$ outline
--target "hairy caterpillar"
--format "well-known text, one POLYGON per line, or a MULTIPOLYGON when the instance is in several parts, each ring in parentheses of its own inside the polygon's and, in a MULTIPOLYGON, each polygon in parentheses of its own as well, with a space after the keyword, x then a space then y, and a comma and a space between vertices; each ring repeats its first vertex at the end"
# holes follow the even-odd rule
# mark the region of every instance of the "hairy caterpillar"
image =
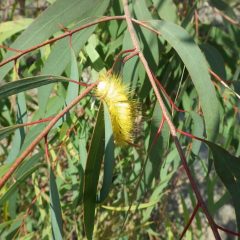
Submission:
POLYGON ((137 109, 137 103, 131 100, 126 85, 123 84, 120 78, 115 75, 105 73, 105 74, 100 75, 98 84, 96 90, 96 96, 106 103, 108 108, 111 120, 112 126, 113 131, 114 141, 116 145, 125 145, 131 143, 133 139, 134 120, 136 115, 137 109))

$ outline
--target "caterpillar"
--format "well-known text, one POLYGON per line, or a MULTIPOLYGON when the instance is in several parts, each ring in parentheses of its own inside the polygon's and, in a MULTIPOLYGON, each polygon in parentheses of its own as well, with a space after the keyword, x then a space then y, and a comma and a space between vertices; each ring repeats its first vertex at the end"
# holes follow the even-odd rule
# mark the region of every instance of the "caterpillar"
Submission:
POLYGON ((137 102, 130 99, 130 95, 126 85, 122 83, 121 78, 109 73, 105 73, 100 75, 98 84, 96 88, 96 95, 100 100, 104 101, 107 106, 110 116, 112 126, 114 141, 116 145, 121 146, 128 145, 126 144, 132 143, 133 139, 134 121, 136 115, 137 109, 137 102))

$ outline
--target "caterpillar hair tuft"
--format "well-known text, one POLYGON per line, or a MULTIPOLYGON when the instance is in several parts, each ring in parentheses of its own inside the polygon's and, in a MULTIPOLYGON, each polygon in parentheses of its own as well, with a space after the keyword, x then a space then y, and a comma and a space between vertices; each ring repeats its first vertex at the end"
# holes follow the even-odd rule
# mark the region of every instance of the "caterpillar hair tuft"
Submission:
POLYGON ((115 144, 121 146, 126 145, 133 142, 134 122, 136 115, 137 109, 137 105, 136 101, 131 100, 129 92, 125 84, 123 84, 121 78, 109 73, 99 75, 99 82, 96 88, 96 95, 98 98, 106 103, 110 116, 112 125, 114 140, 115 144))

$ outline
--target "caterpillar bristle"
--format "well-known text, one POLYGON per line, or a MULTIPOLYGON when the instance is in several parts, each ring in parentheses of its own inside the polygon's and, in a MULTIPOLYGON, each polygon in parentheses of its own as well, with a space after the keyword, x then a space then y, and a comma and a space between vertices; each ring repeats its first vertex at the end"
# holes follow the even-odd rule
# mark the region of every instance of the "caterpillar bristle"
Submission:
POLYGON ((136 114, 137 109, 137 105, 136 101, 131 100, 129 92, 125 84, 123 84, 120 77, 109 73, 101 74, 99 78, 99 82, 96 89, 96 96, 100 99, 105 102, 108 108, 111 120, 113 132, 114 140, 115 144, 119 146, 123 146, 133 142, 133 137, 134 121, 136 114))

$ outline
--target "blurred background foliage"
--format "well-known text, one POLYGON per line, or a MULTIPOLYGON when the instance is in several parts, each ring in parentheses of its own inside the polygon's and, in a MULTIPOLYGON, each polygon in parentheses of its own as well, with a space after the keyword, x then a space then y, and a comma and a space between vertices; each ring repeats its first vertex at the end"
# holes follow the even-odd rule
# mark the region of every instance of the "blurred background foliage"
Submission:
MULTIPOLYGON (((111 126, 108 115, 92 92, 65 116, 60 119, 48 135, 48 143, 51 165, 51 169, 44 153, 44 141, 40 142, 31 155, 27 157, 8 182, 0 192, 0 239, 52 239, 85 239, 84 222, 88 237, 93 231, 93 239, 178 239, 197 203, 166 123, 156 143, 150 148, 162 118, 162 114, 144 69, 138 58, 134 57, 124 65, 119 64, 119 70, 133 97, 140 102, 141 112, 136 120, 137 132, 134 142, 140 147, 129 146, 122 148, 107 145, 111 134, 111 126), (98 200, 96 204, 91 201, 92 197, 98 200)), ((234 231, 239 231, 240 209, 236 204, 240 197, 239 186, 240 174, 240 127, 239 97, 240 91, 240 4, 238 0, 211 0, 207 1, 183 0, 132 0, 129 4, 134 18, 147 21, 160 20, 167 24, 161 28, 164 38, 135 25, 142 49, 151 69, 177 107, 185 112, 173 110, 165 95, 165 102, 176 128, 185 131, 202 138, 206 136, 206 124, 211 121, 211 114, 204 116, 201 107, 207 108, 212 104, 208 92, 208 86, 199 86, 190 80, 201 77, 190 74, 191 69, 202 68, 197 55, 191 56, 191 51, 187 41, 178 42, 178 32, 173 33, 172 42, 165 36, 174 29, 185 36, 191 36, 204 54, 210 68, 224 80, 231 89, 225 87, 218 81, 212 77, 219 103, 212 114, 219 114, 218 129, 210 140, 223 148, 218 148, 210 143, 211 152, 204 143, 179 134, 180 142, 185 153, 192 174, 196 180, 209 209, 217 224, 234 231), (207 106, 200 105, 199 99, 203 99, 201 103, 207 106), (188 56, 183 56, 189 50, 188 56)), ((69 38, 65 38, 24 55, 17 61, 18 73, 14 68, 12 62, 0 68, 0 88, 17 79, 31 78, 35 82, 37 75, 59 75, 86 83, 97 81, 99 72, 109 70, 119 52, 133 48, 125 21, 109 21, 88 28, 74 34, 70 45, 69 38)), ((0 61, 17 53, 8 50, 2 46, 9 46, 15 49, 23 50, 63 33, 68 29, 73 29, 102 16, 124 15, 122 4, 119 0, 86 1, 42 0, 1 0, 0 5, 0 61)), ((37 88, 33 81, 31 90, 18 93, 9 97, 0 97, 0 178, 5 174, 16 158, 36 137, 48 123, 40 123, 33 126, 14 128, 16 124, 34 121, 55 115, 74 99, 84 88, 72 83, 56 83, 37 88)), ((214 239, 204 214, 199 210, 184 239, 214 239)), ((222 239, 234 239, 234 237, 221 232, 222 239)))

